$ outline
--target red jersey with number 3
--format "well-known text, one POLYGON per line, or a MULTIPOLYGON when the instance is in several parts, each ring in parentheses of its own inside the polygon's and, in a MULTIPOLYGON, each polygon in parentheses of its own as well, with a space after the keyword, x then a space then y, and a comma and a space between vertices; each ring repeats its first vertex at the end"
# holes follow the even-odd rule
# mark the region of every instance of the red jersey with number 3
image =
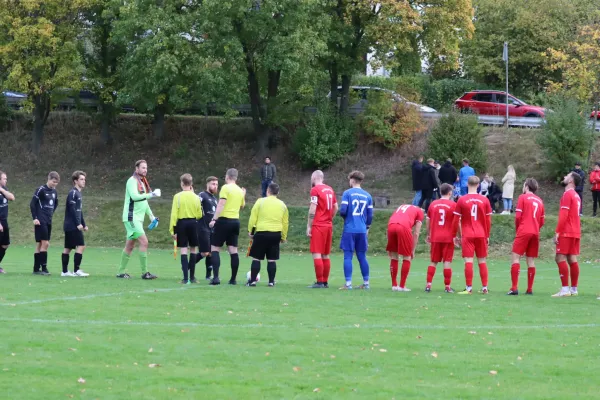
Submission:
POLYGON ((311 200, 311 204, 315 204, 317 207, 313 223, 313 226, 325 226, 327 227, 332 226, 334 214, 334 206, 337 202, 335 193, 331 187, 327 185, 321 184, 322 185, 317 185, 312 188, 310 194, 311 200))
POLYGON ((579 196, 574 189, 567 189, 563 195, 560 202, 560 207, 557 227, 556 230, 560 237, 565 237, 580 238, 581 234, 579 210, 580 210, 581 200, 579 196))
POLYGON ((410 205, 402 205, 394 212, 390 218, 388 225, 398 224, 411 230, 416 223, 418 221, 422 222, 424 218, 424 214, 422 209, 416 206, 410 205))
POLYGON ((462 237, 467 238, 489 238, 491 227, 491 217, 492 211, 490 203, 487 197, 479 194, 468 194, 459 198, 454 214, 460 217, 462 232, 462 237))
POLYGON ((452 243, 454 237, 453 232, 454 212, 456 207, 456 203, 447 199, 439 199, 432 202, 428 209, 427 218, 429 219, 430 235, 430 241, 433 243, 452 243))
POLYGON ((544 224, 545 218, 545 211, 543 201, 536 195, 532 193, 526 193, 519 196, 515 212, 516 236, 530 234, 539 235, 540 231, 544 224))

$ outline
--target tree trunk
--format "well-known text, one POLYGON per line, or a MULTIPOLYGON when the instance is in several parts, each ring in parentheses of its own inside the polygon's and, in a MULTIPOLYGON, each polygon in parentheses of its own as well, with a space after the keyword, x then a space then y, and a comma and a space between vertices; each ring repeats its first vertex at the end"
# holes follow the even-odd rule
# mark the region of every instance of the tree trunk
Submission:
POLYGON ((163 139, 164 135, 165 113, 166 114, 164 105, 156 105, 154 112, 154 118, 152 123, 154 136, 154 139, 160 140, 163 139))
POLYGON ((331 92, 330 101, 336 109, 338 106, 338 77, 339 79, 337 62, 332 62, 329 69, 330 79, 330 94, 331 92))
POLYGON ((44 98, 45 96, 42 94, 37 94, 33 96, 34 109, 33 111, 34 121, 34 125, 32 135, 32 152, 36 155, 38 155, 40 151, 43 142, 44 128, 45 121, 47 117, 46 114, 46 109, 47 103, 44 98))
POLYGON ((348 111, 349 101, 349 92, 351 80, 351 76, 350 75, 342 74, 342 84, 340 110, 339 109, 340 114, 344 114, 348 111))
POLYGON ((250 101, 253 124, 255 133, 257 136, 261 134, 264 128, 262 117, 264 113, 261 102, 259 82, 256 71, 251 60, 251 56, 246 54, 246 65, 248 77, 248 92, 250 101))
POLYGON ((112 115, 113 111, 112 108, 112 104, 107 104, 103 102, 101 104, 101 138, 103 143, 107 145, 112 145, 112 138, 110 130, 112 119, 112 115))

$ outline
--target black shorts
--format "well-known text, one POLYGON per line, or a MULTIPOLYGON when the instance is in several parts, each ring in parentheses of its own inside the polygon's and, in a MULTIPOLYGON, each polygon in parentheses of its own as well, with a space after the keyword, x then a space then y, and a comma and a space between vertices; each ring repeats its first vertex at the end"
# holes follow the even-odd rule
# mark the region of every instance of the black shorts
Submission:
POLYGON ((51 237, 52 225, 50 224, 41 223, 40 225, 35 225, 34 227, 35 241, 39 243, 39 242, 44 241, 50 241, 51 237))
MULTIPOLYGON (((198 229, 198 242, 199 252, 202 253, 210 253, 211 251, 211 231, 209 230, 202 229, 198 229)), ((203 222, 199 222, 198 225, 199 225, 203 222)))
POLYGON ((7 221, 0 221, 1 226, 2 224, 3 230, 0 234, 0 246, 6 246, 10 245, 10 236, 9 227, 7 221))
POLYGON ((73 231, 66 231, 64 239, 64 248, 69 249, 75 249, 81 246, 85 246, 83 231, 75 230, 73 231))
POLYGON ((240 227, 240 223, 239 219, 232 219, 220 217, 216 222, 214 226, 214 231, 211 237, 211 245, 217 247, 222 247, 225 243, 229 246, 236 247, 238 246, 238 242, 240 227))
POLYGON ((257 232, 254 236, 252 245, 249 254, 250 257, 255 259, 262 260, 266 258, 269 260, 278 260, 279 258, 281 237, 281 232, 257 232))
POLYGON ((175 233, 177 234, 177 247, 180 248, 193 247, 197 247, 198 245, 197 220, 192 218, 188 219, 184 219, 178 220, 177 225, 175 229, 175 233))

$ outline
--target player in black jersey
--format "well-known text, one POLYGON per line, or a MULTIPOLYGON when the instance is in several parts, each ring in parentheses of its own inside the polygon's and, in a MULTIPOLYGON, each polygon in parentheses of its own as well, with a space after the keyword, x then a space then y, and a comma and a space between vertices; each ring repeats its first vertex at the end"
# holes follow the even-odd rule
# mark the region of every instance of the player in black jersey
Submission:
POLYGON ((52 224, 52 218, 58 204, 58 198, 56 188, 60 181, 60 177, 57 172, 53 171, 49 173, 47 183, 41 186, 35 191, 30 204, 31 213, 33 221, 36 244, 36 249, 34 255, 34 261, 33 274, 40 275, 50 275, 47 268, 47 252, 51 238, 52 224))
POLYGON ((7 174, 0 170, 0 274, 6 273, 1 266, 2 261, 5 255, 6 251, 10 244, 10 236, 8 222, 8 201, 15 201, 15 196, 6 189, 7 179, 7 174))
POLYGON ((83 253, 85 249, 85 245, 83 232, 89 230, 85 222, 82 210, 82 198, 81 191, 85 188, 86 180, 86 174, 82 171, 75 171, 72 176, 73 187, 67 196, 65 213, 63 229, 65 234, 64 243, 64 248, 62 256, 62 277, 86 277, 90 275, 80 269, 83 253), (74 272, 68 271, 71 250, 76 250, 74 257, 74 272))
POLYGON ((218 192, 218 177, 211 176, 206 179, 206 190, 197 194, 200 198, 203 210, 203 217, 198 223, 198 231, 199 245, 198 252, 196 256, 196 264, 205 256, 206 276, 206 280, 210 280, 212 272, 211 245, 211 236, 212 230, 209 225, 213 218, 217 207, 218 201, 215 196, 218 192))

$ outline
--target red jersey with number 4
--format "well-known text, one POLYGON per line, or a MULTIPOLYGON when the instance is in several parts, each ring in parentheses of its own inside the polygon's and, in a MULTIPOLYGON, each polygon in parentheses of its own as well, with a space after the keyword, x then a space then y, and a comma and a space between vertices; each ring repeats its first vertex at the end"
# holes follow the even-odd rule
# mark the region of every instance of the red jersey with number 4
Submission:
MULTIPOLYGON (((492 210, 489 200, 485 196, 478 194, 468 194, 459 198, 454 213, 460 221, 462 229, 462 237, 467 238, 489 238, 491 227, 491 218, 492 210)), ((456 221, 454 226, 458 227, 458 221, 456 221)))
POLYGON ((313 226, 332 226, 332 223, 334 215, 334 206, 337 202, 335 193, 331 187, 327 185, 321 184, 322 185, 317 185, 312 188, 310 193, 311 203, 316 205, 317 207, 313 223, 313 226))
POLYGON ((456 203, 450 200, 444 199, 439 199, 431 203, 428 210, 427 217, 429 219, 430 235, 430 241, 433 243, 451 243, 454 237, 453 232, 454 212, 456 207, 456 203))
POLYGON ((543 201, 536 195, 532 193, 529 193, 519 196, 515 212, 516 236, 530 234, 539 235, 540 231, 544 224, 545 218, 545 211, 543 201))
POLYGON ((559 234, 560 237, 565 237, 580 238, 581 234, 579 210, 580 210, 581 200, 579 196, 574 189, 567 189, 563 195, 560 202, 560 207, 557 227, 555 232, 559 234))
POLYGON ((410 205, 402 205, 394 212, 390 218, 388 225, 398 224, 411 230, 416 223, 418 221, 422 222, 424 218, 424 214, 422 209, 416 206, 410 205))

